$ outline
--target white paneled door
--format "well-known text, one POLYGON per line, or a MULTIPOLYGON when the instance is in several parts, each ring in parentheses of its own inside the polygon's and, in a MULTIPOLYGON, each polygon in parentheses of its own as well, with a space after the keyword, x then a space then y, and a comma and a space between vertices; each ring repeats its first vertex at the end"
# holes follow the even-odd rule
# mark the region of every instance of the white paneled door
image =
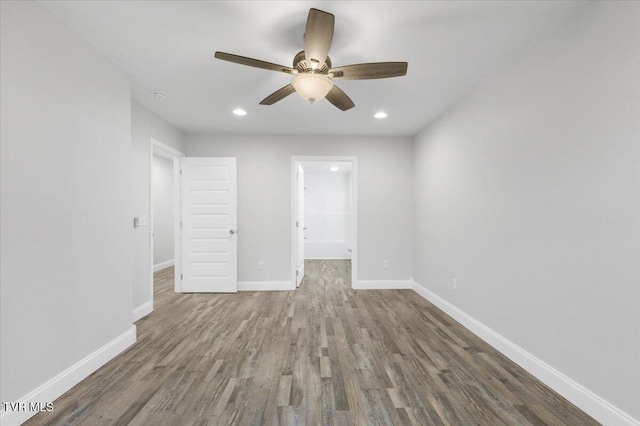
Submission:
POLYGON ((304 191, 305 187, 304 182, 304 171, 301 165, 297 164, 296 178, 297 180, 297 220, 296 224, 298 249, 297 257, 296 282, 296 287, 299 287, 304 277, 305 272, 304 269, 304 262, 305 254, 304 250, 305 246, 304 242, 305 226, 304 216, 305 206, 305 200, 304 191))
POLYGON ((193 158, 185 157, 180 159, 181 174, 180 178, 181 218, 181 271, 182 277, 181 292, 237 292, 237 227, 236 158, 193 158))

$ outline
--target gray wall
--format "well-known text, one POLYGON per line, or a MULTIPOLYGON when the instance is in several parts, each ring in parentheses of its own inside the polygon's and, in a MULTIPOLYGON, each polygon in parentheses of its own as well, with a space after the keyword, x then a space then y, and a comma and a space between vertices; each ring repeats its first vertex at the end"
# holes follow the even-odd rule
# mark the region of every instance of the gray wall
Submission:
POLYGON ((640 284, 640 3, 599 2, 590 4, 497 73, 469 97, 416 137, 414 279, 596 394, 640 419, 640 284), (453 278, 458 279, 457 293, 450 285, 453 278))
POLYGON ((153 156, 152 173, 153 211, 153 229, 154 237, 153 241, 154 245, 153 250, 153 264, 156 265, 168 262, 174 260, 174 209, 173 160, 155 155, 153 156))
POLYGON ((3 2, 1 6, 1 105, 1 254, 0 262, 1 298, 1 401, 15 401, 119 336, 131 330, 131 231, 129 186, 131 123, 129 78, 121 70, 36 2, 3 2))
POLYGON ((290 223, 290 164, 292 155, 358 156, 358 280, 406 280, 411 278, 412 202, 412 143, 410 138, 318 137, 262 136, 219 136, 186 135, 186 156, 224 156, 237 157, 238 190, 238 281, 289 281, 291 256, 290 223), (264 271, 257 271, 257 261, 264 261, 264 271), (389 269, 383 271, 381 262, 389 259, 389 269))
MULTIPOLYGON (((181 132, 137 102, 131 100, 131 136, 132 140, 131 151, 131 198, 133 216, 150 215, 150 194, 151 189, 150 172, 151 138, 183 152, 183 136, 181 132)), ((133 307, 135 308, 151 301, 151 261, 150 226, 135 229, 133 236, 133 307)))

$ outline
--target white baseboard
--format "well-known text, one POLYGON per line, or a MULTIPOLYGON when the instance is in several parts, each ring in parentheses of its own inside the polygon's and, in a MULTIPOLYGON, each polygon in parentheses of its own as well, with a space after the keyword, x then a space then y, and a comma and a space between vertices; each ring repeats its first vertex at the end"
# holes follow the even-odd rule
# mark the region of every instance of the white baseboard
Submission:
POLYGON ((163 269, 173 266, 174 266, 175 262, 175 260, 173 259, 171 259, 164 262, 161 262, 157 264, 153 265, 153 271, 156 272, 163 269))
POLYGON ((238 281, 238 291, 285 291, 295 290, 295 287, 291 281, 238 281))
POLYGON ((133 309, 133 318, 132 322, 134 323, 149 314, 153 311, 153 305, 152 301, 149 301, 133 309))
POLYGON ((349 253, 348 253, 343 256, 329 256, 325 257, 319 256, 309 257, 305 257, 305 260, 352 260, 351 254, 349 253))
POLYGON ((413 289, 413 280, 359 280, 351 287, 354 289, 413 289))
POLYGON ((604 425, 629 426, 640 426, 640 422, 549 365, 461 310, 449 302, 414 281, 413 288, 417 293, 450 316, 497 350, 585 412, 604 425))
POLYGON ((307 259, 321 259, 325 260, 336 259, 351 259, 351 252, 348 250, 352 244, 348 241, 344 240, 306 240, 304 244, 304 252, 307 259))
MULTIPOLYGON (((48 381, 15 402, 26 403, 26 408, 31 403, 43 403, 52 402, 88 376, 136 342, 136 328, 133 324, 129 330, 89 355, 48 381)), ((38 413, 35 411, 5 411, 3 410, 0 415, 0 421, 3 426, 10 426, 19 425, 38 413)))

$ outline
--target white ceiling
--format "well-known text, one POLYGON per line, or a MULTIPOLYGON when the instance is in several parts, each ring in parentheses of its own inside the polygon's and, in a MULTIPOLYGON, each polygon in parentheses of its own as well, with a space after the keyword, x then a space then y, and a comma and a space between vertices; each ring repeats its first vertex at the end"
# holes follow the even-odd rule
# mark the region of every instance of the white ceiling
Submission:
POLYGON ((78 1, 43 1, 46 7, 90 41, 131 75, 133 98, 185 132, 247 133, 252 134, 386 135, 414 135, 516 54, 583 5, 582 1, 320 1, 316 2, 302 1, 78 1), (257 105, 264 97, 290 82, 290 75, 247 67, 214 59, 213 54, 217 50, 290 66, 295 54, 303 48, 303 31, 310 6, 336 15, 334 40, 330 53, 334 66, 381 61, 405 61, 409 63, 407 76, 393 79, 336 82, 357 104, 352 110, 341 112, 325 100, 310 105, 294 94, 272 106, 257 105), (245 117, 235 117, 230 111, 240 106, 249 112, 245 117), (379 110, 388 111, 389 117, 383 120, 375 120, 372 115, 379 110), (162 100, 154 99, 153 91, 164 91, 168 96, 162 100))

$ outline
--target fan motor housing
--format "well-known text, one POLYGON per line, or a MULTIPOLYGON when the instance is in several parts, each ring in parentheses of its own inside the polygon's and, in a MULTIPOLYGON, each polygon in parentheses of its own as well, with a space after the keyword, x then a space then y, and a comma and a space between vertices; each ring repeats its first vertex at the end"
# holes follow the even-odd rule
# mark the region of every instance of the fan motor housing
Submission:
POLYGON ((331 59, 327 56, 325 62, 321 68, 316 68, 315 70, 307 63, 304 50, 299 52, 299 53, 295 55, 293 62, 293 68, 297 69, 299 73, 312 72, 324 74, 327 74, 331 68, 331 59))

